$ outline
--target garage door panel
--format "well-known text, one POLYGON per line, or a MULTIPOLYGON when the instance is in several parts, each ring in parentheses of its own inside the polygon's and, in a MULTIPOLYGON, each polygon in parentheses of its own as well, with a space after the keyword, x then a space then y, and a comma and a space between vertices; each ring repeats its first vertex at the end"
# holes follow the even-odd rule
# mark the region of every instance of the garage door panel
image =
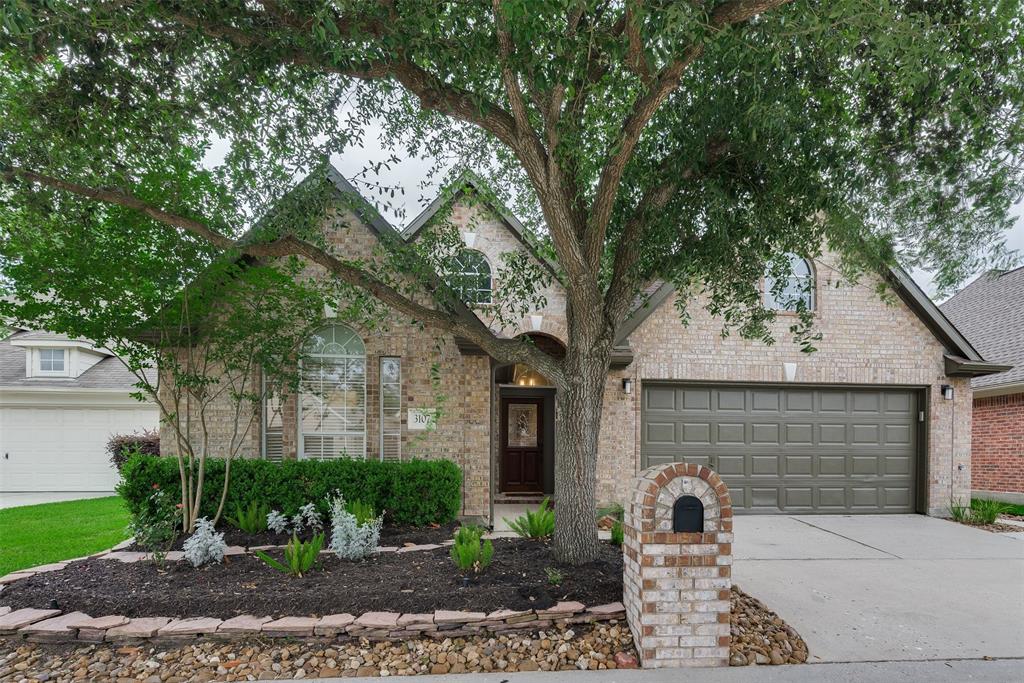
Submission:
POLYGON ((785 456, 785 474, 788 476, 808 476, 812 475, 813 458, 810 456, 785 456))
POLYGON ((785 408, 787 413, 812 413, 814 409, 813 391, 785 391, 785 408))
POLYGON ((753 423, 751 426, 751 444, 761 445, 765 444, 780 445, 780 426, 777 424, 771 424, 753 423))
POLYGON ((711 391, 708 389, 701 390, 693 389, 686 389, 682 391, 683 401, 683 409, 688 410, 709 411, 711 408, 711 391))
POLYGON ((780 408, 780 395, 778 391, 765 391, 753 390, 751 393, 751 412, 779 412, 780 408))
POLYGON ((747 392, 743 390, 724 389, 720 389, 716 391, 717 397, 716 405, 719 412, 726 411, 731 411, 746 412, 747 408, 747 392))
POLYGON ((709 423, 684 423, 682 426, 682 442, 686 444, 710 444, 711 426, 709 423))
POLYGON ((747 459, 744 455, 722 455, 717 457, 717 472, 723 477, 730 475, 745 475, 749 474, 746 467, 747 459))
POLYGON ((909 445, 912 441, 912 432, 910 426, 905 424, 886 424, 884 427, 884 441, 886 445, 892 446, 909 445))
POLYGON ((652 387, 648 390, 645 390, 647 409, 652 410, 668 410, 673 411, 676 409, 675 398, 677 393, 675 389, 670 387, 652 387))
POLYGON ((786 487, 784 491, 785 499, 784 507, 788 510, 800 508, 813 508, 813 489, 809 487, 802 488, 798 487, 786 487))
POLYGON ((785 443, 790 446, 801 445, 813 445, 813 424, 787 424, 785 427, 785 443))
POLYGON ((660 443, 673 445, 676 443, 675 430, 675 423, 653 422, 647 422, 645 426, 646 442, 652 444, 656 444, 660 443))
POLYGON ((845 424, 821 424, 819 427, 819 444, 847 444, 847 430, 845 424))
POLYGON ((714 385, 689 386, 645 385, 643 462, 650 464, 684 461, 707 465, 718 471, 731 491, 736 512, 774 513, 913 512, 917 454, 916 397, 913 391, 827 387, 718 386, 714 385), (657 411, 645 407, 657 403, 648 392, 661 394, 661 404, 668 404, 664 397, 672 394, 676 409, 657 411), (663 431, 662 442, 654 443, 651 427, 672 423, 675 429, 663 431))
POLYGON ((746 441, 746 433, 745 424, 741 423, 720 423, 716 425, 717 429, 717 439, 716 443, 720 445, 731 444, 744 444, 746 441))

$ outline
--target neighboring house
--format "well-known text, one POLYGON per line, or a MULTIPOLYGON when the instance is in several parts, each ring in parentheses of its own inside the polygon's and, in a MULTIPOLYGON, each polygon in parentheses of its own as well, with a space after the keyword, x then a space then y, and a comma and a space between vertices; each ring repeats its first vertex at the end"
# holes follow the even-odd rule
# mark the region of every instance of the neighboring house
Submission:
MULTIPOLYGON (((670 286, 655 283, 640 297, 619 338, 607 384, 597 466, 599 502, 625 502, 632 476, 650 464, 677 461, 707 464, 723 475, 738 513, 945 513, 952 497, 967 495, 970 485, 971 377, 1004 369, 987 363, 901 270, 882 274, 897 296, 888 304, 876 295, 876 277, 853 285, 842 282, 826 257, 813 262, 794 256, 790 291, 808 287, 806 296, 823 337, 815 354, 803 354, 788 333, 794 314, 782 309, 774 326, 776 345, 720 335, 722 324, 694 302, 688 327, 681 324, 670 286)), ((261 427, 251 434, 244 455, 272 459, 349 457, 395 459, 449 457, 465 471, 463 515, 494 519, 494 504, 535 499, 554 490, 554 387, 533 367, 501 365, 466 340, 414 325, 396 313, 385 330, 364 330, 338 322, 325 327, 310 340, 300 394, 265 405, 261 427), (425 430, 431 410, 442 409, 435 431, 425 430), (440 368, 437 384, 432 382, 434 363, 440 368)), ((554 272, 532 246, 520 223, 500 209, 467 202, 463 190, 479 182, 468 176, 399 233, 403 240, 416 240, 439 214, 459 227, 465 245, 458 277, 468 300, 488 303, 504 254, 523 250, 554 272)), ((323 224, 328 240, 349 258, 373 259, 378 238, 397 234, 333 168, 327 175, 339 195, 338 208, 330 211, 323 224)), ((501 334, 529 336, 555 353, 565 348, 565 295, 557 278, 544 292, 547 304, 501 334)))
POLYGON ((87 342, 48 332, 23 330, 15 331, 0 342, 0 493, 27 492, 111 492, 119 479, 105 450, 106 441, 113 434, 158 428, 158 411, 153 403, 141 403, 130 395, 137 380, 112 353, 87 342))
POLYGON ((1014 366, 1010 370, 972 379, 973 396, 972 445, 972 490, 983 497, 1024 504, 1024 266, 1011 271, 992 271, 978 278, 941 306, 942 310, 989 360, 1014 366))

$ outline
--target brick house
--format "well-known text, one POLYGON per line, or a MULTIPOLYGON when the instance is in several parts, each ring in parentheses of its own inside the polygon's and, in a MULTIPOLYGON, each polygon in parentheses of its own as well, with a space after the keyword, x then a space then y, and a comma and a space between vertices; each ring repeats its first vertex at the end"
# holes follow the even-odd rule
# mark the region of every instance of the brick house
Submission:
MULTIPOLYGON (((873 278, 843 284, 827 257, 811 262, 794 254, 791 282, 814 310, 823 339, 816 354, 803 354, 787 333, 794 314, 780 309, 774 346, 720 335, 721 323, 694 304, 688 326, 681 324, 670 285, 654 284, 643 293, 620 333, 607 383, 598 457, 598 500, 624 502, 633 476, 650 465, 683 460, 711 466, 723 476, 739 513, 944 513, 952 496, 966 496, 970 487, 971 378, 1004 368, 987 363, 902 271, 880 275, 897 295, 889 304, 877 296, 873 278)), ((463 515, 493 520, 495 504, 536 500, 553 489, 554 388, 532 367, 500 365, 470 343, 394 315, 385 329, 365 330, 339 323, 328 324, 311 340, 302 369, 305 391, 261 407, 261 422, 250 434, 242 455, 272 459, 341 457, 397 459, 449 458, 464 471, 463 515)), ((381 235, 416 241, 440 214, 458 228, 466 248, 458 260, 467 298, 488 302, 505 254, 522 250, 555 275, 558 269, 539 254, 520 223, 501 209, 466 200, 465 190, 480 182, 468 175, 400 232, 382 219, 333 168, 327 174, 340 200, 323 224, 329 240, 349 257, 372 258, 381 235)), ((528 336, 555 353, 565 345, 565 292, 556 276, 545 290, 546 304, 500 334, 528 336)))
POLYGON ((943 312, 988 359, 1014 367, 1004 372, 978 377, 972 380, 973 400, 972 439, 972 488, 975 494, 987 498, 1024 504, 1024 266, 1010 271, 992 271, 979 277, 941 306, 943 312))

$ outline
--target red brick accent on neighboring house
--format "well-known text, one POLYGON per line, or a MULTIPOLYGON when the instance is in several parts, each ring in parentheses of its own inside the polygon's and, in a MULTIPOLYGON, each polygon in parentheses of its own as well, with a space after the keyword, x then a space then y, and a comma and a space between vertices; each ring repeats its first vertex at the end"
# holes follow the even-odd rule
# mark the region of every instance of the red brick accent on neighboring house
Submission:
POLYGON ((976 491, 988 491, 1024 493, 1024 393, 977 398, 973 405, 972 444, 972 489, 976 491))

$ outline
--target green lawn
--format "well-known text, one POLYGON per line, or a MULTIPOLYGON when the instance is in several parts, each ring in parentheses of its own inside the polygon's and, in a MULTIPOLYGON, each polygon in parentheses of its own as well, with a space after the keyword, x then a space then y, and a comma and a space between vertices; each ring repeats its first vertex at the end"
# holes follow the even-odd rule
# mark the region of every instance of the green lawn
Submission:
POLYGON ((15 570, 82 556, 108 548, 127 538, 128 513, 121 498, 114 496, 110 497, 0 509, 0 577, 15 570))

